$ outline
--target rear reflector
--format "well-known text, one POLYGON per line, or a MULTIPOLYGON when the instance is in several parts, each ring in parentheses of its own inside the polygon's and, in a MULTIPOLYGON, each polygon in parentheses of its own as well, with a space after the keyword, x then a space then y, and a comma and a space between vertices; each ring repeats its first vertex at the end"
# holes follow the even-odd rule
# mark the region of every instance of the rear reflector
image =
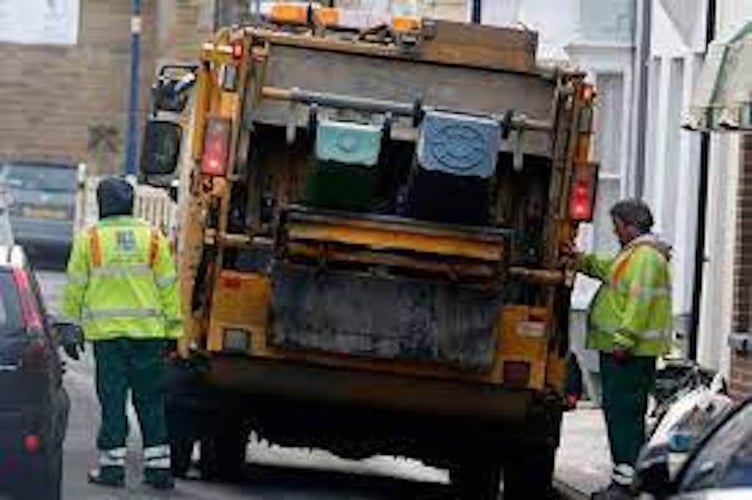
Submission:
POLYGON ((530 379, 530 363, 523 361, 505 361, 503 364, 503 382, 505 386, 516 388, 525 388, 528 386, 530 379))

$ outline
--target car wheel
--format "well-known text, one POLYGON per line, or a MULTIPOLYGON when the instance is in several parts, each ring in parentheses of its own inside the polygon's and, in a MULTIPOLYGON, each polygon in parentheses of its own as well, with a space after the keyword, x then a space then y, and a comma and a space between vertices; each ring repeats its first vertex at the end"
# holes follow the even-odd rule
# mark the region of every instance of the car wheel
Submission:
POLYGON ((29 481, 17 495, 20 500, 61 500, 62 478, 62 448, 48 451, 43 457, 40 457, 39 465, 33 472, 34 475, 30 476, 33 480, 29 481))
POLYGON ((552 447, 541 447, 527 450, 524 454, 508 459, 504 465, 504 500, 525 500, 534 498, 543 500, 551 498, 555 498, 552 484, 556 449, 552 447))
POLYGON ((482 460, 464 457, 450 466, 449 471, 451 485, 457 499, 462 500, 495 500, 499 497, 501 474, 501 467, 497 460, 482 460))
POLYGON ((240 419, 219 419, 209 435, 202 437, 200 447, 200 455, 199 468, 203 479, 211 481, 238 481, 242 476, 242 472, 245 462, 249 431, 240 419))

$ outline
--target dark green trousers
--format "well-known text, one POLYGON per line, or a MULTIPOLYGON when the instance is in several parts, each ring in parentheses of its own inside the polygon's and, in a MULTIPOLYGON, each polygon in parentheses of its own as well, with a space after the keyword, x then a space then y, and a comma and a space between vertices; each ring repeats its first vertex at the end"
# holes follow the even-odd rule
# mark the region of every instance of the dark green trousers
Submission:
POLYGON ((159 339, 140 340, 126 339, 117 339, 93 342, 96 365, 96 388, 101 410, 101 423, 97 444, 98 450, 109 450, 125 447, 128 433, 128 425, 126 410, 128 392, 132 392, 132 399, 139 421, 145 448, 167 444, 168 440, 165 412, 165 355, 166 341, 159 339))
POLYGON ((652 357, 630 357, 621 362, 615 361, 609 353, 600 353, 600 365, 603 388, 603 407, 608 430, 609 443, 613 461, 616 466, 624 464, 633 467, 645 439, 645 418, 647 410, 648 395, 654 389, 656 368, 656 359, 652 357))

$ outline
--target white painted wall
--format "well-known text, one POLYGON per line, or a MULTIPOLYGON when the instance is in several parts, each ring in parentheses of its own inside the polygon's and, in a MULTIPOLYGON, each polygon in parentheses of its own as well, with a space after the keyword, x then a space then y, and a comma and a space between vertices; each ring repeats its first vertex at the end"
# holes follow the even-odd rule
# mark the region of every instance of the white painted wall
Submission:
MULTIPOLYGON (((643 192, 656 217, 656 231, 673 245, 672 269, 673 273, 673 301, 676 331, 686 335, 691 307, 697 222, 697 205, 699 169, 699 134, 681 130, 682 118, 692 99, 693 88, 701 67, 704 48, 705 0, 650 0, 652 4, 651 44, 649 65, 648 110, 646 133, 646 148, 643 192)), ((709 339, 706 344, 714 342, 709 339)))

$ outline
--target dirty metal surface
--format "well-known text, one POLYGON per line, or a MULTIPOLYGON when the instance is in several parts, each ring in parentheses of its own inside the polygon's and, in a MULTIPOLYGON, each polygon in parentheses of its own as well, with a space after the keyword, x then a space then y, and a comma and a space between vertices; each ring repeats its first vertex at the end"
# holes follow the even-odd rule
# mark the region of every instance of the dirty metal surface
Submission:
POLYGON ((408 359, 447 363, 470 370, 486 370, 491 367, 496 349, 498 312, 503 299, 498 291, 481 290, 445 283, 332 271, 325 272, 314 269, 277 264, 272 273, 272 303, 273 321, 270 342, 274 347, 322 350, 337 353, 391 359, 408 359))

